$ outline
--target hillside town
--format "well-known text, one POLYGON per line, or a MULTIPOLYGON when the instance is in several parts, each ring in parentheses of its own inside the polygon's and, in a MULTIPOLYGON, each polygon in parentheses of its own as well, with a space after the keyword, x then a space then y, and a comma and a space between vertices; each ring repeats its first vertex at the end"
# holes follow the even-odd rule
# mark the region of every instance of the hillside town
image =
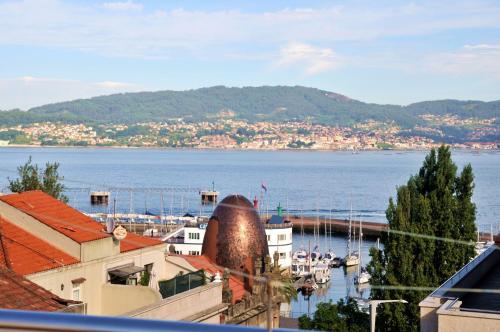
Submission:
POLYGON ((445 124, 459 128, 466 126, 471 131, 466 140, 462 140, 458 143, 446 142, 456 148, 487 149, 497 149, 500 145, 498 141, 488 142, 481 138, 498 134, 498 128, 494 125, 496 120, 461 119, 450 116, 441 118, 429 115, 422 117, 426 124, 417 126, 412 130, 404 129, 393 123, 383 123, 370 120, 347 127, 329 126, 302 121, 292 122, 249 122, 232 118, 220 118, 212 122, 188 122, 181 118, 160 123, 156 122, 129 124, 101 124, 97 125, 57 123, 49 122, 0 127, 0 146, 14 145, 47 146, 98 146, 121 147, 161 147, 215 149, 243 149, 266 150, 292 149, 333 150, 379 150, 383 149, 406 150, 420 150, 435 147, 446 141, 447 137, 441 126, 445 124))

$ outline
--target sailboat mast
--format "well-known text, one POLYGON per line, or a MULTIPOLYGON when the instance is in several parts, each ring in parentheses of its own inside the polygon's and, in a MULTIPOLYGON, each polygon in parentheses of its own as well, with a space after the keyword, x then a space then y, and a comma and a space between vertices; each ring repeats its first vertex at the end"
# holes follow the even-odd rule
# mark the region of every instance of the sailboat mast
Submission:
POLYGON ((349 218, 349 222, 348 237, 347 245, 348 257, 352 256, 351 255, 351 245, 350 247, 351 241, 351 236, 352 218, 352 199, 351 202, 349 218))
POLYGON ((361 271, 361 263, 362 265, 361 256, 361 251, 362 233, 362 224, 360 216, 358 214, 359 224, 359 228, 360 226, 359 232, 358 249, 359 264, 358 265, 358 276, 360 275, 361 271))

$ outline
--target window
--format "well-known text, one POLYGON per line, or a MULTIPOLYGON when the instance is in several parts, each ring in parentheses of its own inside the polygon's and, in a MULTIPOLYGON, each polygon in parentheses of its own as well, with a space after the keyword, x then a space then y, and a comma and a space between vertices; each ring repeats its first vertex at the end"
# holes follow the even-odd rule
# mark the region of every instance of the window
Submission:
POLYGON ((278 237, 278 241, 285 241, 286 239, 286 234, 279 234, 278 237))
POLYGON ((200 233, 188 233, 189 240, 190 239, 199 240, 200 238, 200 233))
POLYGON ((280 259, 282 259, 286 258, 286 253, 280 252, 279 255, 280 259))
POLYGON ((78 285, 73 285, 72 292, 72 300, 76 301, 80 301, 80 293, 81 289, 80 284, 76 284, 78 285))
POLYGON ((189 251, 189 255, 200 255, 199 251, 189 251))
POLYGON ((271 235, 267 235, 267 241, 270 242, 271 240, 271 235))

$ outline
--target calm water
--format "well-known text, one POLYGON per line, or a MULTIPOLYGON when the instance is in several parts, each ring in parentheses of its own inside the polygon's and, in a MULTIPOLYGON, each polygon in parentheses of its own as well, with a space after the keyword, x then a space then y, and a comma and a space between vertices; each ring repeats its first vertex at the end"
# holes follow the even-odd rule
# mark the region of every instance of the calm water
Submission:
MULTIPOLYGON (((162 208, 165 213, 182 214, 187 212, 209 214, 212 207, 200 207, 198 190, 212 188, 212 181, 222 197, 232 193, 239 193, 252 197, 257 196, 265 208, 274 209, 279 203, 293 213, 330 215, 330 209, 334 218, 347 218, 349 202, 351 196, 355 216, 367 220, 385 222, 385 211, 389 197, 394 196, 397 186, 405 183, 409 176, 417 172, 425 156, 426 152, 363 152, 356 154, 341 152, 277 151, 270 152, 248 151, 214 151, 194 150, 59 148, 0 148, 0 191, 6 191, 7 177, 16 177, 16 167, 24 163, 31 154, 35 163, 42 164, 48 161, 61 163, 60 172, 65 178, 70 204, 79 209, 90 212, 103 210, 89 205, 89 191, 121 188, 112 192, 117 204, 117 210, 142 213, 146 210, 157 214, 162 208), (267 194, 262 195, 261 183, 267 186, 267 194), (141 189, 132 193, 126 188, 141 189)), ((476 186, 474 197, 477 207, 477 221, 481 229, 489 229, 489 223, 500 223, 500 152, 484 152, 478 153, 455 151, 452 157, 460 168, 467 163, 472 163, 476 186)), ((355 270, 334 269, 332 280, 308 301, 300 296, 297 302, 292 303, 292 313, 313 311, 317 302, 331 299, 335 301, 348 295, 369 297, 369 289, 359 291, 351 284, 355 270)), ((339 256, 345 256, 345 237, 326 239, 322 237, 319 244, 323 251, 331 247, 339 256)), ((307 246, 309 239, 318 242, 309 235, 304 237, 294 236, 294 247, 307 246)), ((368 251, 373 242, 365 241, 362 251, 366 263, 368 260, 368 251)))
MULTIPOLYGON (((332 208, 334 217, 345 218, 348 214, 349 200, 352 195, 354 214, 366 220, 385 221, 385 211, 389 197, 394 195, 397 186, 405 183, 409 176, 417 172, 425 156, 425 152, 362 152, 358 154, 343 152, 273 151, 274 152, 137 149, 16 148, 0 148, 0 190, 6 190, 7 177, 16 177, 16 167, 26 161, 31 154, 35 163, 43 164, 48 161, 60 162, 60 172, 65 178, 66 185, 74 190, 67 193, 75 207, 88 211, 98 209, 89 205, 88 190, 106 189, 110 187, 120 187, 121 191, 115 192, 118 210, 141 212, 146 211, 159 212, 161 205, 166 213, 199 212, 200 208, 198 190, 212 188, 212 181, 222 197, 233 192, 262 199, 261 183, 265 183, 268 190, 264 198, 264 206, 272 210, 280 203, 294 213, 302 210, 305 215, 318 213, 328 214, 332 208), (157 190, 130 193, 125 188, 174 188, 173 192, 163 189, 163 195, 157 190)), ((476 187, 474 199, 477 205, 477 221, 480 225, 499 221, 500 211, 500 152, 484 152, 478 153, 455 151, 452 156, 459 167, 471 162, 476 178, 476 187)))
MULTIPOLYGON (((296 301, 291 302, 291 314, 293 318, 305 313, 314 313, 317 302, 327 302, 331 300, 335 302, 342 298, 346 298, 347 296, 368 298, 370 294, 370 290, 369 285, 364 285, 359 288, 354 284, 354 278, 357 272, 356 267, 351 267, 347 269, 344 267, 331 269, 331 279, 328 284, 320 285, 319 289, 309 298, 299 293, 296 301)), ((319 237, 319 240, 315 239, 312 234, 307 234, 302 237, 298 234, 294 234, 294 249, 298 249, 303 246, 307 251, 310 240, 312 248, 317 244, 321 252, 325 252, 332 249, 336 255, 343 257, 347 254, 346 249, 346 236, 319 237)), ((369 260, 369 251, 371 247, 376 245, 375 241, 368 239, 363 239, 363 245, 361 249, 363 267, 369 260)), ((353 245, 355 250, 359 250, 357 240, 353 245)))

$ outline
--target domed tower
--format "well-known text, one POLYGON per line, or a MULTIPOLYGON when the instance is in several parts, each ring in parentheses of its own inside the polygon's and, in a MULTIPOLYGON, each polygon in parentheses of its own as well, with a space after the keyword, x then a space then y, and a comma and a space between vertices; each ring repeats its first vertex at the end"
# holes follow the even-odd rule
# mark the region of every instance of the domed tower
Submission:
MULTIPOLYGON (((264 264, 264 259, 269 253, 266 234, 262 223, 256 210, 250 201, 242 195, 230 195, 223 199, 218 205, 209 221, 203 243, 202 250, 202 254, 218 265, 225 267, 231 270, 241 272, 249 277, 238 276, 245 284, 245 288, 251 292, 253 281, 251 277, 255 275, 255 260, 261 260, 264 264)), ((263 271, 258 271, 259 274, 263 271)))

